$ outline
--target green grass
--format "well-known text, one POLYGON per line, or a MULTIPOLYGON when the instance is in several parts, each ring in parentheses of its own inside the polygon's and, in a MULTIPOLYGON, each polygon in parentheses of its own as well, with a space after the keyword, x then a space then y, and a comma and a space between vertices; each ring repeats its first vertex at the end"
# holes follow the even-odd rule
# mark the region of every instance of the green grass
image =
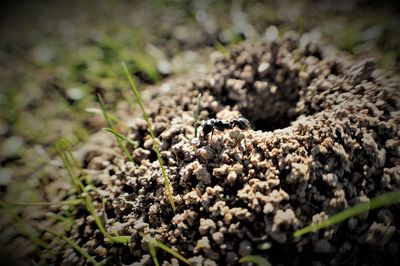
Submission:
MULTIPOLYGON (((72 183, 76 192, 79 194, 80 202, 84 204, 87 210, 92 216, 98 228, 105 238, 109 239, 112 243, 119 243, 127 245, 130 240, 131 236, 112 236, 108 234, 93 204, 93 201, 89 192, 94 188, 87 177, 84 173, 79 163, 72 153, 69 144, 66 140, 62 140, 57 143, 56 148, 69 174, 72 183), (80 177, 78 176, 83 175, 85 180, 88 185, 85 186, 80 177)), ((46 231, 59 238, 62 239, 70 245, 93 265, 105 265, 111 258, 107 258, 99 263, 75 242, 63 235, 49 229, 45 229, 46 231)), ((64 228, 66 231, 72 226, 73 220, 59 215, 53 215, 49 218, 65 223, 64 228)))
POLYGON ((50 229, 46 228, 45 230, 56 237, 57 237, 63 240, 73 247, 74 249, 84 257, 92 264, 96 266, 97 266, 100 264, 92 257, 82 248, 74 241, 70 239, 64 235, 56 232, 50 229))
POLYGON ((148 116, 146 112, 142 101, 140 95, 132 78, 125 63, 122 63, 125 73, 126 76, 129 82, 131 89, 134 94, 143 114, 143 115, 148 127, 148 130, 153 141, 153 149, 156 153, 160 166, 165 184, 165 186, 167 190, 170 203, 174 214, 176 214, 176 210, 174 200, 172 195, 172 191, 169 180, 167 176, 163 161, 161 157, 161 155, 156 138, 152 129, 153 128, 148 116))
POLYGON ((13 222, 12 225, 19 233, 31 241, 38 246, 42 247, 43 248, 48 249, 48 244, 39 238, 40 234, 38 231, 29 225, 23 222, 21 218, 15 213, 12 211, 8 205, 2 202, 0 202, 0 206, 11 218, 13 222))
POLYGON ((217 50, 224 56, 228 56, 230 53, 229 49, 225 46, 220 43, 216 43, 216 45, 215 45, 217 50))
POLYGON ((372 199, 366 203, 360 203, 337 214, 325 221, 317 224, 313 224, 296 231, 293 235, 294 238, 299 237, 305 234, 318 231, 318 230, 323 229, 342 222, 350 218, 368 211, 374 209, 379 208, 393 204, 397 204, 400 203, 400 191, 393 191, 379 196, 372 199))
POLYGON ((149 245, 149 251, 150 255, 152 258, 155 265, 155 266, 159 266, 159 262, 156 254, 157 250, 156 249, 156 245, 152 242, 150 242, 149 245))
POLYGON ((105 106, 104 101, 100 94, 97 94, 98 100, 104 117, 108 126, 108 128, 112 130, 111 133, 113 133, 118 144, 125 154, 128 159, 128 160, 133 162, 133 159, 131 154, 127 148, 122 142, 121 138, 118 136, 114 134, 118 131, 116 131, 107 112, 105 106))
MULTIPOLYGON (((125 127, 127 127, 125 123, 114 115, 107 112, 107 115, 111 123, 116 123, 125 127)), ((99 114, 103 115, 103 112, 101 108, 100 109, 96 108, 87 108, 84 110, 88 113, 99 114)))
POLYGON ((261 256, 253 255, 243 256, 239 261, 239 263, 244 263, 249 262, 247 263, 252 263, 258 266, 271 266, 271 264, 268 260, 261 256))
POLYGON ((153 258, 154 263, 157 265, 158 265, 158 261, 156 257, 155 247, 161 248, 162 249, 176 258, 189 265, 191 265, 190 261, 189 261, 184 257, 180 254, 161 242, 148 235, 142 234, 144 233, 139 233, 142 238, 146 241, 148 242, 150 247, 153 246, 153 248, 149 248, 154 250, 150 252, 150 254, 153 258), (157 260, 157 264, 156 262, 157 260))
POLYGON ((72 183, 74 187, 76 192, 80 195, 87 210, 93 217, 98 228, 103 235, 112 242, 119 243, 127 245, 129 243, 131 236, 112 236, 108 234, 104 227, 100 218, 97 213, 95 208, 93 204, 93 201, 88 190, 94 187, 89 182, 88 177, 84 178, 89 185, 86 187, 79 177, 78 171, 85 176, 78 162, 75 157, 74 157, 67 141, 63 140, 57 143, 56 148, 69 174, 72 183), (74 162, 74 165, 71 163, 74 162))
POLYGON ((138 143, 130 139, 114 130, 115 129, 109 128, 104 128, 104 130, 114 135, 115 137, 125 141, 132 145, 136 148, 138 147, 138 143))
POLYGON ((73 200, 69 200, 57 202, 1 202, 0 200, 0 204, 2 203, 8 205, 27 206, 48 206, 67 205, 78 205, 82 203, 82 200, 80 199, 71 199, 73 200))
POLYGON ((140 71, 146 74, 149 79, 153 82, 157 82, 160 78, 156 65, 156 61, 153 57, 148 54, 144 52, 137 52, 132 54, 130 58, 132 59, 133 67, 137 70, 135 71, 140 71))
POLYGON ((67 217, 60 215, 52 213, 45 213, 46 217, 51 220, 58 223, 60 225, 62 225, 65 231, 70 231, 74 223, 74 219, 69 215, 69 217, 67 217))

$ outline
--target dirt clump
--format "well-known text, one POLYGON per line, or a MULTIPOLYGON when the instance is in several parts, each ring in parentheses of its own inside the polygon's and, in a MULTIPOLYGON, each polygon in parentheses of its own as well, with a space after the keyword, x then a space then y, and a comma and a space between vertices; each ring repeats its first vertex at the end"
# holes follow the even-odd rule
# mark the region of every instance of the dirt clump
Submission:
MULTIPOLYGON (((106 208, 103 214, 105 226, 112 233, 133 236, 129 247, 111 247, 103 238, 90 216, 78 209, 74 214, 77 219, 70 236, 97 258, 113 255, 122 264, 151 264, 147 243, 139 236, 139 232, 149 234, 178 251, 196 265, 235 265, 243 255, 264 255, 272 264, 366 264, 370 265, 397 264, 399 249, 399 207, 393 206, 357 216, 341 224, 295 239, 291 237, 294 231, 311 223, 323 221, 337 212, 386 192, 400 188, 400 104, 399 83, 375 69, 373 61, 369 60, 356 64, 350 60, 328 54, 319 45, 312 43, 299 47, 298 36, 287 34, 282 40, 254 45, 245 44, 234 48, 230 55, 217 60, 214 71, 204 77, 174 83, 170 91, 153 90, 147 110, 152 121, 172 188, 177 210, 176 216, 172 213, 159 164, 143 119, 138 118, 128 121, 132 128, 130 136, 140 147, 132 152, 136 163, 128 162, 115 143, 110 147, 115 151, 104 154, 85 153, 82 159, 90 169, 100 166, 92 178, 97 179, 98 192, 92 192, 99 210, 103 197, 106 208), (221 131, 215 130, 212 136, 194 138, 193 115, 198 93, 202 93, 200 119, 216 118, 226 120, 246 117, 253 125, 252 129, 242 130, 236 127, 221 131), (106 164, 99 157, 109 159, 106 164)), ((72 249, 61 258, 63 264, 82 263, 72 249)), ((178 261, 160 250, 157 255, 164 265, 176 265, 178 261)))

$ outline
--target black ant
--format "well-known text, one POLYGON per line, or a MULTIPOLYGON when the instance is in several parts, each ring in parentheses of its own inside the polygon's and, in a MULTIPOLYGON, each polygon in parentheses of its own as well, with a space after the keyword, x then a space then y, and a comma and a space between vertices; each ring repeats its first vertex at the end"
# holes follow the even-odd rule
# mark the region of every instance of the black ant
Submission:
POLYGON ((239 117, 239 118, 231 120, 226 121, 212 118, 213 119, 209 119, 204 122, 202 131, 203 133, 203 138, 205 139, 208 134, 211 133, 211 137, 215 129, 216 129, 220 131, 224 131, 226 129, 233 129, 236 125, 239 129, 243 130, 246 129, 250 127, 250 123, 247 119, 243 117, 239 117))

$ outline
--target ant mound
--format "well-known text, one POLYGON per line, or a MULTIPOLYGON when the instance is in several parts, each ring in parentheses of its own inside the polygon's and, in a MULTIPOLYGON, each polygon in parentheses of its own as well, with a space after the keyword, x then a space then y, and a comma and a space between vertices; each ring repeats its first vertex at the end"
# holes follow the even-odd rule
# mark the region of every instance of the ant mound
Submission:
MULTIPOLYGON (((119 246, 106 241, 91 217, 81 208, 73 213, 76 221, 69 236, 99 260, 113 255, 116 264, 151 264, 149 245, 139 234, 148 234, 179 252, 194 265, 236 265, 241 257, 252 254, 263 256, 273 264, 314 264, 323 265, 342 264, 399 265, 400 222, 399 207, 395 205, 368 212, 317 232, 293 238, 293 232, 309 224, 320 222, 345 209, 384 193, 400 188, 400 104, 399 83, 376 70, 373 61, 369 60, 356 64, 349 59, 328 56, 318 45, 311 43, 299 47, 298 38, 291 36, 271 43, 252 45, 245 44, 234 49, 228 57, 218 59, 213 72, 204 77, 180 83, 174 83, 151 91, 152 97, 146 105, 159 145, 176 206, 176 215, 172 210, 165 187, 161 171, 145 121, 139 116, 129 119, 130 131, 126 135, 139 144, 132 152, 135 163, 128 161, 115 143, 104 144, 101 150, 94 144, 80 153, 81 157, 97 189, 91 192, 95 204, 104 221, 105 227, 110 234, 132 236, 129 246, 119 246), (215 129, 212 135, 194 137, 194 113, 199 92, 201 96, 200 122, 212 118, 232 121, 242 116, 248 119, 254 127, 243 130, 234 126, 221 130, 215 129), (101 212, 102 200, 106 209, 101 212)), ((59 258, 64 264, 83 263, 72 248, 59 258)), ((160 249, 156 255, 163 265, 178 264, 178 260, 160 249)))

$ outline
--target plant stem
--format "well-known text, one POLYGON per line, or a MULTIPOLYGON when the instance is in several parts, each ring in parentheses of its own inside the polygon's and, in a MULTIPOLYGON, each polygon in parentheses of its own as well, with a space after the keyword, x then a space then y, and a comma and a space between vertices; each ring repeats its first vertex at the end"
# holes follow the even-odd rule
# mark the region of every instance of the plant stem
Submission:
POLYGON ((4 202, 4 204, 9 205, 28 206, 44 206, 63 205, 78 205, 82 203, 82 200, 80 199, 75 199, 73 200, 69 200, 57 202, 4 202))
POLYGON ((400 189, 399 191, 395 191, 383 194, 370 200, 370 202, 365 203, 361 203, 354 206, 334 215, 326 221, 316 224, 312 224, 301 229, 296 231, 293 235, 295 238, 307 233, 314 232, 319 230, 342 222, 347 219, 365 212, 378 208, 392 204, 400 203, 400 189))
POLYGON ((94 265, 96 266, 99 265, 96 260, 92 257, 82 248, 75 242, 64 235, 56 232, 52 230, 47 228, 46 231, 55 236, 61 239, 62 239, 70 245, 78 252, 94 265))
MULTIPOLYGON (((111 120, 108 115, 107 110, 106 112, 104 101, 100 94, 97 94, 98 100, 100 104, 101 109, 104 117, 109 128, 116 132, 116 131, 112 124, 111 120)), ((129 160, 133 162, 133 159, 131 154, 127 148, 122 142, 121 139, 116 136, 115 137, 118 144, 125 154, 129 160)))
POLYGON ((138 102, 142 112, 145 120, 148 126, 148 130, 153 141, 153 149, 156 153, 160 166, 162 173, 163 178, 167 189, 169 199, 174 215, 176 211, 174 200, 172 196, 172 192, 169 180, 168 180, 165 168, 163 162, 156 139, 156 138, 152 129, 152 125, 146 112, 142 101, 140 95, 132 78, 129 73, 129 72, 125 63, 122 63, 124 70, 129 82, 131 88, 138 102))

